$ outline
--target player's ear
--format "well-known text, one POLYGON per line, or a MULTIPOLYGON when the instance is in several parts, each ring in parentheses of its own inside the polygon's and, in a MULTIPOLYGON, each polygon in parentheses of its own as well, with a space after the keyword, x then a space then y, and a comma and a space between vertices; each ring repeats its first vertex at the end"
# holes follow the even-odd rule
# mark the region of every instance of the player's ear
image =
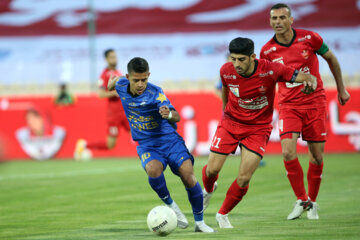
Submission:
POLYGON ((253 60, 257 59, 256 58, 256 54, 254 53, 250 55, 250 58, 253 60))
POLYGON ((127 74, 125 75, 128 80, 129 78, 129 74, 127 74))
POLYGON ((290 20, 291 26, 293 23, 294 19, 291 15, 290 20))
POLYGON ((148 78, 150 76, 150 72, 148 72, 148 78))

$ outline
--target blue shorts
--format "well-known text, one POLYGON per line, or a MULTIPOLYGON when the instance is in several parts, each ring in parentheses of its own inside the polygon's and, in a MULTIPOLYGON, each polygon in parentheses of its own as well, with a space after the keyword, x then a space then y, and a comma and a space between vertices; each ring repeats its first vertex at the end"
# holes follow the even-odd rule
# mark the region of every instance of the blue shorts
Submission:
POLYGON ((141 161, 143 169, 145 169, 146 164, 152 160, 156 160, 160 161, 163 165, 164 171, 169 164, 171 170, 174 174, 179 175, 178 170, 179 168, 185 160, 190 159, 194 165, 194 158, 189 152, 182 137, 176 133, 171 134, 158 137, 154 137, 149 140, 138 141, 139 145, 137 148, 137 152, 141 161))

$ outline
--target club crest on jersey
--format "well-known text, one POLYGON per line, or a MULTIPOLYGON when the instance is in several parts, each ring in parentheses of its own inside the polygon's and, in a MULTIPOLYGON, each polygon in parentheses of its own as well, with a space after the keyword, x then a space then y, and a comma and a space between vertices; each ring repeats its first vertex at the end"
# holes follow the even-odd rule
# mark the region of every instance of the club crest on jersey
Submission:
POLYGON ((267 87, 261 86, 258 88, 260 93, 264 95, 266 92, 267 87))
POLYGON ((274 51, 276 51, 277 48, 274 46, 269 49, 265 51, 264 52, 265 56, 266 55, 274 51))
POLYGON ((230 91, 237 97, 240 97, 239 93, 239 89, 234 87, 230 87, 230 91))
POLYGON ((307 50, 303 50, 301 54, 304 58, 304 59, 308 59, 309 57, 309 51, 307 50))

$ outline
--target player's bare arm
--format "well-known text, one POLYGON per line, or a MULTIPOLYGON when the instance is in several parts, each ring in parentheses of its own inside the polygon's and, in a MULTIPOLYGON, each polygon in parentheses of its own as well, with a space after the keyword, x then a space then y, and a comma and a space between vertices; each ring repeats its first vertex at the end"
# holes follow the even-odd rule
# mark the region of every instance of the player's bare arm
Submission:
POLYGON ((117 90, 108 91, 106 90, 101 88, 101 89, 98 90, 98 96, 101 98, 107 98, 118 97, 118 95, 116 91, 117 90))
POLYGON ((333 75, 336 83, 338 94, 338 100, 341 105, 345 105, 346 102, 350 99, 350 95, 345 88, 342 76, 341 68, 339 63, 336 57, 331 50, 329 50, 324 54, 321 56, 326 60, 333 75))
POLYGON ((113 91, 115 88, 116 82, 122 77, 120 76, 112 76, 114 75, 110 76, 108 83, 108 86, 107 87, 109 91, 113 91))
POLYGON ((180 120, 180 116, 178 112, 174 110, 170 110, 168 106, 161 106, 159 110, 159 112, 162 117, 162 118, 167 119, 172 122, 179 122, 180 120))
POLYGON ((295 82, 299 83, 303 83, 304 84, 304 88, 301 91, 306 94, 309 94, 315 91, 317 87, 317 78, 314 76, 310 74, 306 73, 299 72, 295 80, 295 82))
POLYGON ((224 86, 222 88, 222 94, 223 110, 224 110, 228 101, 228 95, 229 91, 228 87, 224 86))

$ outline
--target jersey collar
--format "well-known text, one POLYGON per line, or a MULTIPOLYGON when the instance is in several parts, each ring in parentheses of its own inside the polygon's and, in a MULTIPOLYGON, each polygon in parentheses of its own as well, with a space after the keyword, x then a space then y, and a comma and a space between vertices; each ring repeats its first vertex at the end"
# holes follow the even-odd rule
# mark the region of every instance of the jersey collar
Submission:
POLYGON ((255 59, 254 62, 255 60, 255 64, 254 69, 252 73, 250 75, 246 76, 239 74, 241 77, 245 78, 249 78, 253 76, 257 69, 258 65, 258 60, 255 59))
POLYGON ((292 30, 294 34, 293 33, 293 38, 291 40, 289 44, 285 44, 278 42, 277 38, 276 37, 276 33, 273 38, 276 43, 282 46, 286 47, 290 47, 294 41, 296 37, 296 33, 295 29, 292 28, 292 30))

